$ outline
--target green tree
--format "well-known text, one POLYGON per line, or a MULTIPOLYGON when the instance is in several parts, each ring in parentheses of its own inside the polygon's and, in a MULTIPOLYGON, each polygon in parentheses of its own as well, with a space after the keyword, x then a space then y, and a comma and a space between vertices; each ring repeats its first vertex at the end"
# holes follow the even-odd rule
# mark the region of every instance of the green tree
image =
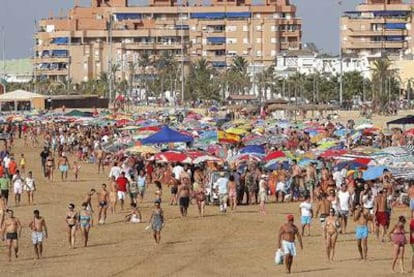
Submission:
POLYGON ((220 92, 221 88, 220 86, 220 82, 214 80, 218 77, 216 72, 209 66, 206 60, 203 58, 193 63, 192 62, 189 78, 187 78, 186 89, 187 95, 185 95, 186 99, 197 100, 197 99, 212 100, 220 100, 220 92))
POLYGON ((226 80, 228 88, 230 94, 245 94, 250 88, 250 77, 247 70, 248 68, 248 63, 245 58, 240 56, 234 57, 231 65, 226 75, 226 80))
POLYGON ((373 72, 372 98, 373 100, 373 109, 374 113, 378 108, 380 112, 381 111, 387 111, 386 107, 388 102, 393 99, 399 94, 399 82, 396 76, 396 72, 391 68, 392 64, 388 58, 381 58, 374 61, 372 70, 373 72))

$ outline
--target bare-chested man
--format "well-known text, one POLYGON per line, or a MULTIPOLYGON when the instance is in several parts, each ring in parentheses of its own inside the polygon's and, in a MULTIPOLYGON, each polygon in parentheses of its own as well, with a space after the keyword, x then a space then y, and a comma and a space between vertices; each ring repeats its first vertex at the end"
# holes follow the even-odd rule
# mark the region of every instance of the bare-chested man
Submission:
POLYGON ((187 211, 190 201, 190 197, 191 193, 190 190, 189 181, 186 177, 185 179, 184 177, 183 182, 178 188, 178 192, 177 195, 178 195, 180 210, 182 218, 187 216, 187 211))
POLYGON ((388 212, 387 205, 387 194, 386 192, 385 194, 383 190, 380 190, 378 194, 375 198, 374 207, 374 212, 376 220, 376 232, 377 240, 378 238, 379 240, 381 235, 381 242, 384 242, 384 238, 386 234, 387 230, 386 230, 388 225, 389 227, 389 222, 390 216, 388 212))
POLYGON ((356 229, 356 236, 358 248, 361 259, 362 260, 366 261, 367 259, 367 255, 368 247, 367 243, 368 235, 369 232, 367 223, 368 221, 369 215, 366 211, 365 213, 364 210, 360 204, 356 204, 356 209, 354 215, 354 220, 357 224, 356 229))
POLYGON ((102 188, 100 192, 98 194, 98 202, 99 206, 98 221, 99 224, 104 224, 106 219, 107 213, 108 204, 109 200, 109 193, 106 188, 106 184, 102 184, 102 188))
POLYGON ((94 211, 93 212, 93 207, 91 203, 92 199, 92 197, 95 193, 96 191, 95 189, 91 189, 87 194, 83 202, 81 203, 86 203, 87 205, 87 209, 93 213, 94 211))
POLYGON ((29 227, 32 231, 32 242, 34 246, 34 251, 36 255, 37 259, 39 259, 42 257, 43 249, 43 237, 47 238, 48 237, 48 233, 45 219, 44 218, 40 216, 40 214, 39 210, 34 210, 33 215, 34 213, 34 217, 32 221, 30 222, 29 227))
POLYGON ((411 218, 414 218, 414 183, 412 182, 409 187, 408 191, 408 195, 410 199, 410 206, 411 214, 411 218))
POLYGON ((291 269, 293 262, 293 257, 296 256, 295 238, 297 237, 299 241, 301 249, 303 249, 303 245, 301 236, 297 227, 294 223, 294 216, 290 214, 286 217, 288 222, 283 224, 279 229, 278 242, 278 246, 283 252, 285 257, 284 259, 286 267, 288 273, 291 273, 291 269))
POLYGON ((100 144, 97 149, 95 151, 96 162, 98 167, 98 173, 100 173, 102 168, 102 173, 104 173, 104 162, 105 156, 101 146, 100 144))
POLYGON ((320 198, 316 211, 316 215, 317 217, 320 213, 320 221, 322 225, 323 230, 326 218, 329 214, 329 212, 331 208, 331 201, 328 200, 327 197, 326 193, 321 193, 320 198))
POLYGON ((7 217, 4 221, 1 230, 2 238, 7 241, 6 242, 8 250, 8 260, 11 261, 11 257, 12 247, 14 248, 15 256, 17 259, 18 257, 18 238, 21 237, 22 226, 18 218, 14 217, 14 213, 11 209, 7 210, 7 217))
POLYGON ((109 196, 110 206, 111 212, 112 214, 116 212, 117 196, 117 194, 118 190, 116 181, 114 175, 111 179, 111 182, 109 188, 109 196))
POLYGON ((59 158, 58 162, 58 166, 61 173, 61 180, 63 181, 67 180, 69 167, 70 167, 68 158, 67 157, 63 152, 59 158))
POLYGON ((311 202, 315 201, 314 200, 314 190, 316 185, 317 179, 317 174, 316 170, 315 165, 313 162, 306 167, 305 184, 306 189, 309 190, 310 194, 311 202))

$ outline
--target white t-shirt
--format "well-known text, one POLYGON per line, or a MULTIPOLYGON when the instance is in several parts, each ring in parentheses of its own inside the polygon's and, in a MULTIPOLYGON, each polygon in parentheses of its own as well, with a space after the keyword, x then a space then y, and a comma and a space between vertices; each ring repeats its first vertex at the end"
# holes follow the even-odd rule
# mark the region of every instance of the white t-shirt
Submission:
POLYGON ((286 192, 285 189, 285 183, 281 182, 278 182, 276 186, 276 191, 281 191, 286 192))
POLYGON ((335 181, 337 188, 339 188, 342 184, 344 180, 344 178, 341 172, 342 171, 336 171, 333 173, 333 177, 335 181))
POLYGON ((302 202, 299 207, 300 207, 301 211, 301 216, 311 216, 312 214, 311 212, 312 208, 312 204, 308 202, 302 202))
POLYGON ((111 178, 111 177, 115 177, 116 180, 120 175, 121 173, 121 168, 118 166, 113 166, 111 169, 108 177, 111 178))
POLYGON ((173 174, 174 172, 175 179, 179 180, 180 178, 181 173, 185 170, 184 169, 182 166, 178 165, 176 165, 172 170, 173 174))
POLYGON ((342 211, 349 211, 349 207, 350 195, 349 191, 345 191, 345 192, 340 190, 338 193, 339 205, 339 209, 342 211))

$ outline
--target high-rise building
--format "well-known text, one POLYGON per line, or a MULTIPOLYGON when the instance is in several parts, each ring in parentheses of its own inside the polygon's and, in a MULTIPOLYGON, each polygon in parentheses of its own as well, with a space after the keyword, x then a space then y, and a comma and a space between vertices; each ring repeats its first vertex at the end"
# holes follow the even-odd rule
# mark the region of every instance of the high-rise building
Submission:
POLYGON ((355 11, 349 11, 345 12, 341 19, 341 48, 344 54, 355 54, 362 56, 402 55, 412 53, 413 43, 412 39, 413 35, 412 21, 413 23, 412 5, 406 1, 400 0, 365 0, 364 3, 358 5, 355 11))
POLYGON ((148 6, 129 6, 127 0, 92 0, 91 6, 87 7, 74 6, 69 12, 69 16, 53 16, 40 20, 38 30, 35 36, 36 41, 34 63, 37 78, 44 76, 53 80, 65 82, 69 79, 74 83, 95 79, 103 72, 108 72, 110 65, 117 64, 120 70, 116 74, 117 80, 127 78, 128 64, 138 63, 144 54, 154 60, 165 52, 171 55, 188 66, 190 62, 204 57, 214 68, 224 68, 229 65, 234 56, 243 56, 252 66, 271 65, 280 51, 301 48, 301 19, 296 17, 296 7, 287 0, 266 0, 259 4, 252 4, 250 0, 214 0, 207 6, 200 0, 191 5, 181 0, 150 0, 148 6))

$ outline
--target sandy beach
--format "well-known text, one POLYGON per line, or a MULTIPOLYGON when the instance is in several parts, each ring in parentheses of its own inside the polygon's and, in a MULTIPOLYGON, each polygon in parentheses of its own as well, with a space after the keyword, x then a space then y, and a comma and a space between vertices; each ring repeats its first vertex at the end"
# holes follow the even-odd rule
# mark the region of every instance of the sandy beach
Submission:
MULTIPOLYGON (((124 223, 124 213, 108 214, 107 224, 94 226, 90 233, 90 247, 83 248, 79 231, 76 249, 69 249, 66 232, 65 214, 68 203, 73 202, 78 210, 88 190, 92 188, 99 189, 101 184, 108 182, 107 174, 98 174, 96 165, 81 163, 80 181, 74 182, 74 177, 71 171, 67 182, 61 182, 56 170, 55 182, 47 182, 40 174, 40 147, 23 149, 23 140, 17 140, 12 152, 18 157, 24 152, 27 160, 27 170, 32 170, 37 183, 34 206, 27 206, 26 195, 23 195, 22 206, 14 207, 13 194, 10 199, 11 207, 24 226, 20 246, 20 258, 7 263, 6 247, 1 243, 0 252, 0 276, 136 276, 137 274, 145 276, 252 276, 278 276, 285 275, 285 267, 274 265, 274 253, 277 247, 277 232, 280 224, 284 222, 288 213, 295 213, 296 224, 300 224, 298 203, 274 204, 274 196, 267 206, 268 215, 259 215, 258 205, 248 206, 240 206, 234 214, 220 214, 217 206, 207 206, 206 218, 199 218, 196 205, 190 205, 188 218, 182 219, 177 206, 162 205, 166 218, 166 225, 163 230, 160 246, 154 243, 151 232, 144 230, 148 223, 134 224, 124 223), (40 210, 47 222, 49 230, 49 237, 45 242, 44 258, 40 260, 35 259, 28 226, 35 208, 40 210)), ((298 255, 294 261, 292 276, 391 276, 391 256, 392 246, 390 242, 379 243, 372 234, 369 238, 368 262, 360 262, 354 237, 354 222, 350 223, 347 234, 339 235, 334 263, 327 262, 319 220, 314 218, 310 237, 304 237, 304 251, 298 250, 298 255)), ((154 188, 151 186, 141 207, 144 221, 148 222, 154 197, 154 188)), ((399 215, 409 216, 408 208, 395 210, 392 216, 392 225, 399 215)), ((406 248, 406 268, 410 269, 411 248, 406 248)), ((380 125, 396 117, 379 118, 374 118, 375 124, 380 125)), ((357 118, 357 112, 341 113, 341 118, 357 118)), ((169 197, 169 189, 164 189, 164 203, 169 197)), ((93 202, 96 208, 97 201, 95 196, 93 202)))

